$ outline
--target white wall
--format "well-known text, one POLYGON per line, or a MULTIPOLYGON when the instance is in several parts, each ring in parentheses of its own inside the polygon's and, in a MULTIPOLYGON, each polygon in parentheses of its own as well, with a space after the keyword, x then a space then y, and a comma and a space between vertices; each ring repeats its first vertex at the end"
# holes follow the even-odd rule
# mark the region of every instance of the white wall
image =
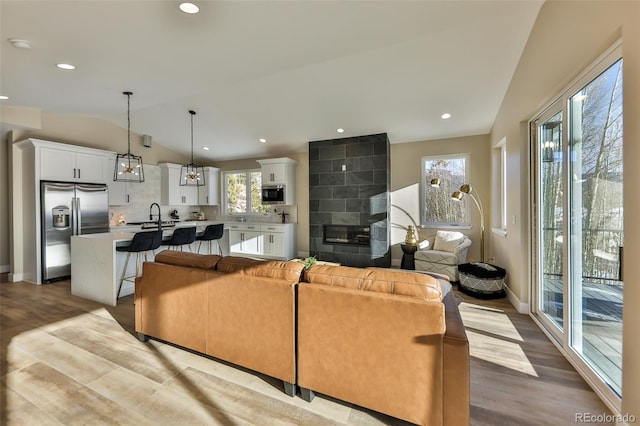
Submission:
POLYGON ((640 325, 640 285, 638 276, 633 269, 640 256, 640 222, 634 219, 640 217, 640 189, 635 183, 640 181, 640 169, 636 164, 640 154, 640 80, 640 1, 590 1, 586 2, 562 1, 547 1, 542 7, 491 132, 491 146, 503 139, 507 140, 507 165, 508 216, 516 215, 516 225, 508 224, 506 238, 492 237, 492 246, 498 258, 505 258, 512 278, 510 288, 521 302, 528 302, 530 289, 529 268, 529 198, 530 194, 527 123, 533 116, 617 40, 622 38, 624 63, 624 171, 625 248, 624 283, 623 388, 622 413, 630 413, 640 419, 640 346, 636 331, 640 325))

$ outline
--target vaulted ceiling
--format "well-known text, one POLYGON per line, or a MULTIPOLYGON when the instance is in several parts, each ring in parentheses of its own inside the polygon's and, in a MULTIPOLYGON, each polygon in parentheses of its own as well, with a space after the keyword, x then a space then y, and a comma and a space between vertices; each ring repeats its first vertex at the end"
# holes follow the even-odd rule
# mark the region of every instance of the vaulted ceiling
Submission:
POLYGON ((220 160, 253 157, 303 150, 308 141, 386 132, 393 144, 489 132, 541 5, 541 1, 199 1, 200 13, 190 16, 179 11, 177 1, 4 1, 0 2, 1 63, 0 94, 10 97, 1 106, 34 108, 46 113, 99 117, 127 128, 125 89, 134 93, 131 99, 131 128, 134 133, 151 135, 154 141, 178 152, 190 152, 189 108, 195 110, 194 141, 197 159, 220 160), (17 49, 8 41, 13 37, 30 41, 30 49, 17 49), (77 69, 68 72, 54 67, 59 62, 72 63, 77 69), (453 115, 448 121, 439 118, 445 111, 453 115))

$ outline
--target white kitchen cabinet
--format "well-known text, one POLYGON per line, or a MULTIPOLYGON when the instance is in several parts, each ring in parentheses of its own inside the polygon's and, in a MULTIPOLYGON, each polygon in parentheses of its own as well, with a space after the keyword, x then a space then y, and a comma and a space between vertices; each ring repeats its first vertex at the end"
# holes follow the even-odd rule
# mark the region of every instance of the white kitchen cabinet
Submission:
POLYGON ((261 224, 261 234, 262 250, 261 254, 268 258, 284 260, 289 260, 296 257, 296 224, 288 223, 290 224, 261 224))
POLYGON ((229 233, 230 255, 257 255, 261 254, 260 247, 260 240, 261 236, 260 229, 260 225, 240 224, 229 225, 229 233))
POLYGON ((103 171, 104 165, 107 160, 106 153, 102 154, 84 152, 80 152, 81 147, 76 147, 69 145, 59 144, 62 148, 47 147, 43 146, 39 148, 40 152, 40 180, 49 180, 73 182, 104 183, 103 171))
POLYGON ((214 167, 204 167, 205 185, 198 188, 198 205, 219 205, 219 169, 214 167))
POLYGON ((261 166, 262 180, 262 185, 285 185, 285 200, 284 204, 289 205, 295 204, 296 178, 296 167, 297 161, 286 157, 278 158, 257 160, 261 166))
POLYGON ((178 205, 198 205, 198 186, 180 186, 180 181, 181 165, 169 163, 159 163, 161 174, 161 204, 173 206, 178 205))
POLYGON ((283 258, 285 255, 285 248, 284 243, 285 229, 283 226, 273 225, 261 225, 261 232, 262 254, 267 257, 283 258))
POLYGON ((231 255, 248 255, 270 259, 288 260, 295 257, 296 249, 296 224, 229 224, 229 243, 231 255))
POLYGON ((286 167, 286 163, 272 163, 268 164, 263 164, 261 168, 262 176, 262 182, 268 184, 285 184, 287 178, 286 167))

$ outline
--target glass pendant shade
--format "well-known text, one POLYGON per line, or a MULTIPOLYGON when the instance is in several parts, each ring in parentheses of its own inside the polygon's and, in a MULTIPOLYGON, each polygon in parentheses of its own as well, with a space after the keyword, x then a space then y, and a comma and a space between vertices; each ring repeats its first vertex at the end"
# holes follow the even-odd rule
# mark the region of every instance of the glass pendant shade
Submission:
POLYGON ((123 94, 127 96, 127 119, 128 123, 127 127, 128 143, 128 148, 127 153, 121 154, 117 154, 115 164, 113 180, 123 182, 135 182, 139 183, 144 182, 144 173, 142 157, 132 154, 130 148, 130 141, 131 137, 130 126, 130 98, 133 92, 123 92, 123 94))
POLYGON ((191 115, 191 162, 181 167, 180 179, 179 186, 205 186, 205 181, 204 168, 195 164, 193 158, 193 117, 196 113, 192 110, 189 110, 189 114, 191 115))

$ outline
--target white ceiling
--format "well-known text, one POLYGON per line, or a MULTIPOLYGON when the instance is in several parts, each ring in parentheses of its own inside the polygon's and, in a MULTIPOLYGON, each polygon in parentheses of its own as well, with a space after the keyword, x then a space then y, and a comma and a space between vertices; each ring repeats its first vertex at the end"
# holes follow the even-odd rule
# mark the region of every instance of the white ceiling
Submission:
POLYGON ((219 160, 266 156, 305 149, 307 141, 387 132, 392 144, 485 133, 489 132, 543 1, 199 1, 201 13, 189 16, 177 10, 178 1, 0 1, 1 64, 0 94, 11 97, 2 106, 35 108, 47 113, 100 117, 126 128, 126 97, 121 92, 131 90, 131 131, 152 136, 154 141, 184 154, 190 151, 190 129, 188 109, 195 109, 194 142, 196 159, 219 160), (10 37, 30 40, 32 49, 16 49, 7 41, 10 37), (77 65, 76 71, 62 71, 53 66, 61 61, 77 65), (439 119, 443 111, 454 115, 450 120, 439 119), (335 132, 339 126, 346 130, 342 135, 335 132), (205 144, 211 151, 200 150, 205 144))

